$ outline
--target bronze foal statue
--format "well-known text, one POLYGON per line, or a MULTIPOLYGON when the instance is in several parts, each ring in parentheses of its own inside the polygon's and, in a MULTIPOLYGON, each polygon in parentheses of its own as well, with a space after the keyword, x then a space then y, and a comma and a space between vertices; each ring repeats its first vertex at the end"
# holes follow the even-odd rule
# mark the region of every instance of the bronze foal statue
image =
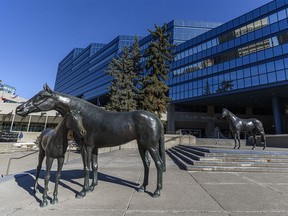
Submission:
POLYGON ((47 197, 48 185, 50 178, 50 172, 53 161, 57 158, 58 164, 57 173, 55 179, 55 185, 53 194, 53 198, 50 204, 54 204, 58 202, 58 186, 65 155, 68 145, 68 140, 67 136, 69 130, 73 130, 75 134, 82 138, 86 136, 86 131, 83 125, 82 118, 79 111, 72 110, 66 114, 62 120, 55 129, 45 129, 40 135, 38 139, 39 152, 38 163, 35 182, 34 187, 35 194, 37 190, 39 174, 41 170, 43 160, 46 155, 46 170, 44 180, 45 187, 44 185, 43 199, 40 205, 42 208, 48 205, 47 197))

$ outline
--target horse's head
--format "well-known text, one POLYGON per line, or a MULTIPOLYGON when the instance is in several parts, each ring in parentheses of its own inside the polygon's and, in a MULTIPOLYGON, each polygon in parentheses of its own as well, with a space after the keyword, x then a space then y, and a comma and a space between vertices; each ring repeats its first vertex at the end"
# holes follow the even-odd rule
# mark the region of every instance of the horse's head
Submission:
POLYGON ((224 118, 228 116, 229 115, 229 111, 227 109, 223 108, 222 111, 222 118, 224 118))
POLYGON ((46 111, 54 109, 55 105, 55 97, 54 93, 49 87, 46 83, 43 87, 43 90, 42 90, 26 102, 25 102, 17 107, 16 109, 16 113, 21 116, 26 116, 30 113, 35 112, 46 111))
POLYGON ((83 138, 85 135, 86 137, 87 132, 83 125, 83 118, 81 114, 80 110, 76 110, 72 109, 69 113, 68 112, 64 118, 66 118, 66 126, 71 130, 72 130, 78 135, 83 138))

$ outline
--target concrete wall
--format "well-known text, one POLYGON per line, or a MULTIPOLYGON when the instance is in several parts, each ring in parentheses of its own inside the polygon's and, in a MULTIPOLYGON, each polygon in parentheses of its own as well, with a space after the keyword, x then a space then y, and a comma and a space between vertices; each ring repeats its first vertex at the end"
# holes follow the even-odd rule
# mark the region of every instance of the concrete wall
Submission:
MULTIPOLYGON (((186 144, 195 145, 196 143, 196 137, 195 137, 191 135, 181 135, 183 136, 178 135, 174 135, 166 134, 165 137, 165 149, 168 149, 176 145, 181 144, 186 144)), ((122 145, 120 146, 105 148, 103 148, 99 149, 99 153, 108 152, 117 150, 122 149, 137 149, 137 142, 138 141, 134 140, 130 142, 122 145)), ((22 143, 29 142, 35 142, 37 138, 40 134, 40 132, 23 132, 23 139, 17 141, 20 142, 24 142, 22 143)))
MULTIPOLYGON (((266 146, 269 147, 275 147, 284 148, 288 148, 288 134, 280 134, 272 135, 268 134, 264 137, 266 137, 266 146)), ((260 140, 261 142, 261 137, 259 136, 255 137, 257 138, 256 145, 259 146, 261 145, 262 147, 260 140)), ((254 138, 250 137, 249 138, 247 141, 247 145, 253 145, 253 139, 254 138)))

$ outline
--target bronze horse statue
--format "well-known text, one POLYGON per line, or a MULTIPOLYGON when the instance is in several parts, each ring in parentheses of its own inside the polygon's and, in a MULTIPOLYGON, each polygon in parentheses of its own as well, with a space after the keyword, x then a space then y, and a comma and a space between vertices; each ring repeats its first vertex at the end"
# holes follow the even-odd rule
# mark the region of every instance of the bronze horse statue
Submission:
POLYGON ((266 142, 264 128, 262 122, 255 118, 245 119, 243 119, 239 118, 227 109, 223 109, 222 112, 222 117, 227 119, 229 124, 229 127, 231 131, 234 135, 235 144, 234 149, 236 148, 237 143, 236 138, 238 141, 238 149, 240 149, 240 133, 243 132, 251 132, 253 137, 254 142, 252 143, 254 144, 252 149, 254 149, 256 145, 256 134, 260 132, 261 138, 261 145, 262 143, 264 144, 263 151, 266 147, 266 142))
POLYGON ((48 128, 41 132, 38 138, 38 144, 39 150, 38 163, 35 182, 34 187, 34 193, 37 193, 38 180, 42 165, 43 160, 46 155, 46 170, 44 180, 44 186, 43 199, 40 205, 42 208, 48 205, 47 197, 48 185, 50 178, 50 172, 54 159, 57 159, 58 163, 57 173, 55 179, 55 185, 53 194, 53 198, 51 204, 58 203, 58 186, 61 173, 63 166, 65 154, 68 146, 68 140, 67 136, 69 130, 74 130, 72 131, 82 138, 86 135, 86 131, 83 125, 82 118, 79 111, 72 110, 66 114, 62 120, 55 129, 48 128))
POLYGON ((158 197, 163 184, 163 174, 166 170, 164 140, 164 130, 161 120, 155 115, 146 111, 139 111, 123 112, 123 113, 107 111, 84 100, 66 94, 54 92, 45 84, 43 89, 29 100, 16 108, 17 115, 25 116, 33 112, 56 110, 63 116, 70 112, 72 107, 77 107, 81 108, 81 114, 83 117, 83 124, 88 134, 81 140, 77 133, 75 137, 76 142, 82 146, 81 152, 84 168, 84 183, 83 188, 76 196, 77 199, 85 196, 87 191, 93 191, 98 182, 98 148, 117 146, 136 139, 138 144, 138 148, 144 167, 144 180, 138 191, 141 192, 145 191, 148 184, 149 169, 150 163, 148 151, 155 163, 157 171, 157 187, 152 197, 158 197), (90 161, 92 165, 93 176, 91 185, 89 187, 89 181, 90 161))

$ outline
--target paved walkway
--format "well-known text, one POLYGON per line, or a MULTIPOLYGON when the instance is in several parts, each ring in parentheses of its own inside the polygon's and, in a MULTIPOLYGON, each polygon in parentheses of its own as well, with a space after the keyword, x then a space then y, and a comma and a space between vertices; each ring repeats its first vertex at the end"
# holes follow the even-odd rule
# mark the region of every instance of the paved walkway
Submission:
MULTIPOLYGON (((150 183, 145 194, 134 191, 142 181, 143 175, 142 163, 137 150, 122 150, 108 153, 104 153, 99 156, 99 183, 95 190, 82 199, 74 199, 76 192, 80 190, 83 183, 82 162, 79 154, 70 154, 71 159, 68 164, 63 167, 62 179, 59 189, 59 203, 55 205, 50 204, 44 208, 38 207, 41 200, 41 192, 33 196, 32 189, 34 181, 34 171, 37 161, 37 155, 24 158, 20 164, 11 163, 11 171, 20 169, 23 164, 23 171, 30 171, 24 175, 12 175, 0 179, 0 215, 23 216, 41 215, 58 216, 100 215, 105 216, 139 216, 173 216, 177 215, 184 216, 188 215, 203 216, 242 216, 246 215, 259 216, 270 216, 288 215, 288 174, 282 173, 249 173, 189 172, 182 170, 167 156, 167 171, 164 175, 164 187, 159 198, 152 198, 151 194, 156 188, 156 172, 154 164, 151 164, 150 183)), ((0 154, 1 169, 7 165, 3 161, 4 154, 0 154)), ((51 198, 53 191, 53 180, 49 185, 50 190, 48 194, 51 198)), ((43 186, 43 171, 39 183, 43 186)), ((54 170, 50 179, 53 179, 55 172, 54 170)), ((43 191, 42 186, 39 191, 43 191)))

